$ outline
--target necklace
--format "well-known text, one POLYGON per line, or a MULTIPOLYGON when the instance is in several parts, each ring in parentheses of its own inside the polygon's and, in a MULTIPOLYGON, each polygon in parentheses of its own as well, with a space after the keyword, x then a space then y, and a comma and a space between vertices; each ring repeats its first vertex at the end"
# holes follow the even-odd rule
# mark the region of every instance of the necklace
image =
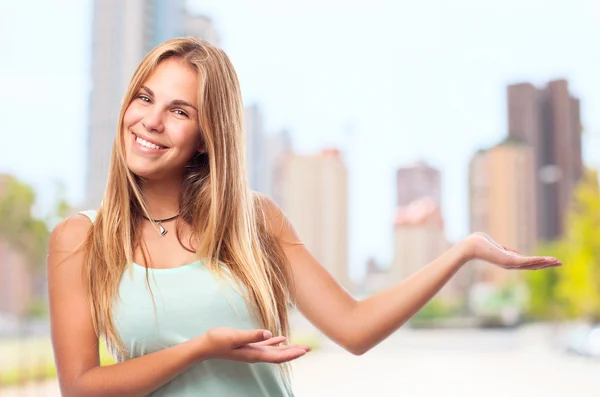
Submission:
POLYGON ((167 234, 167 230, 162 226, 162 222, 165 222, 170 221, 178 217, 180 215, 178 214, 176 215, 168 218, 155 220, 156 219, 151 219, 143 215, 142 215, 146 220, 151 221, 157 224, 159 228, 159 233, 161 237, 163 237, 167 234))

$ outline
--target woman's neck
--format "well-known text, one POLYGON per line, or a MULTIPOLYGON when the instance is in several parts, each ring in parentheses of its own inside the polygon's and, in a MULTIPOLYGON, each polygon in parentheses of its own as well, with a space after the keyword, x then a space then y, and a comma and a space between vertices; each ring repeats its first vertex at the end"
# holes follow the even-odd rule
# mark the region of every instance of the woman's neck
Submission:
POLYGON ((148 208, 150 215, 155 219, 162 219, 171 217, 179 214, 179 198, 182 185, 182 181, 175 178, 170 179, 160 180, 145 180, 142 185, 143 192, 145 197, 145 202, 148 208))

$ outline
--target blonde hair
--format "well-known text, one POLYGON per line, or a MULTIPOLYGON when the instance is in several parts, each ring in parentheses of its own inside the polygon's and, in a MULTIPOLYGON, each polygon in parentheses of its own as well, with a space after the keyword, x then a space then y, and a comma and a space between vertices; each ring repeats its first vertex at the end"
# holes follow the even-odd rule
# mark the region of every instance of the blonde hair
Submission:
POLYGON ((94 225, 84 244, 86 259, 84 275, 88 290, 94 328, 98 336, 103 338, 119 361, 128 355, 116 330, 111 311, 123 272, 133 261, 133 252, 139 242, 138 228, 143 215, 150 217, 143 199, 139 178, 128 169, 125 157, 123 123, 124 113, 143 83, 161 61, 171 58, 181 59, 198 74, 198 122, 207 153, 196 155, 187 166, 187 175, 180 194, 180 220, 191 224, 195 253, 216 276, 224 276, 227 270, 245 293, 246 301, 264 327, 276 335, 289 335, 288 308, 290 301, 290 280, 286 258, 276 237, 269 232, 262 199, 250 191, 246 176, 243 129, 243 107, 237 75, 228 57, 223 51, 195 38, 178 38, 166 42, 156 47, 144 58, 134 74, 123 99, 110 164, 106 191, 94 225))

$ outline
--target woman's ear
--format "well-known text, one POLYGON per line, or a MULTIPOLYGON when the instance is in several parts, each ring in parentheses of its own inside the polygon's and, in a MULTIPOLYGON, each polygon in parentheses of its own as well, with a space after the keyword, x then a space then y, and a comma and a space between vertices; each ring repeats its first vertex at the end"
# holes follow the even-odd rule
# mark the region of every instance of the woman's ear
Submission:
POLYGON ((200 154, 205 154, 207 151, 206 145, 203 139, 202 138, 198 144, 196 151, 200 154))

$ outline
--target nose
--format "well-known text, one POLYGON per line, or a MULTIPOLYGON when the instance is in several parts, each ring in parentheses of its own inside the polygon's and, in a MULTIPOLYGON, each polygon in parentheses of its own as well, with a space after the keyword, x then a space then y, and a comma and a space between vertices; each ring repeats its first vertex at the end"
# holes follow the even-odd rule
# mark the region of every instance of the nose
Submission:
POLYGON ((164 131, 163 116, 161 110, 157 106, 153 106, 150 110, 149 108, 148 111, 142 120, 142 124, 148 132, 159 132, 159 133, 164 131))

